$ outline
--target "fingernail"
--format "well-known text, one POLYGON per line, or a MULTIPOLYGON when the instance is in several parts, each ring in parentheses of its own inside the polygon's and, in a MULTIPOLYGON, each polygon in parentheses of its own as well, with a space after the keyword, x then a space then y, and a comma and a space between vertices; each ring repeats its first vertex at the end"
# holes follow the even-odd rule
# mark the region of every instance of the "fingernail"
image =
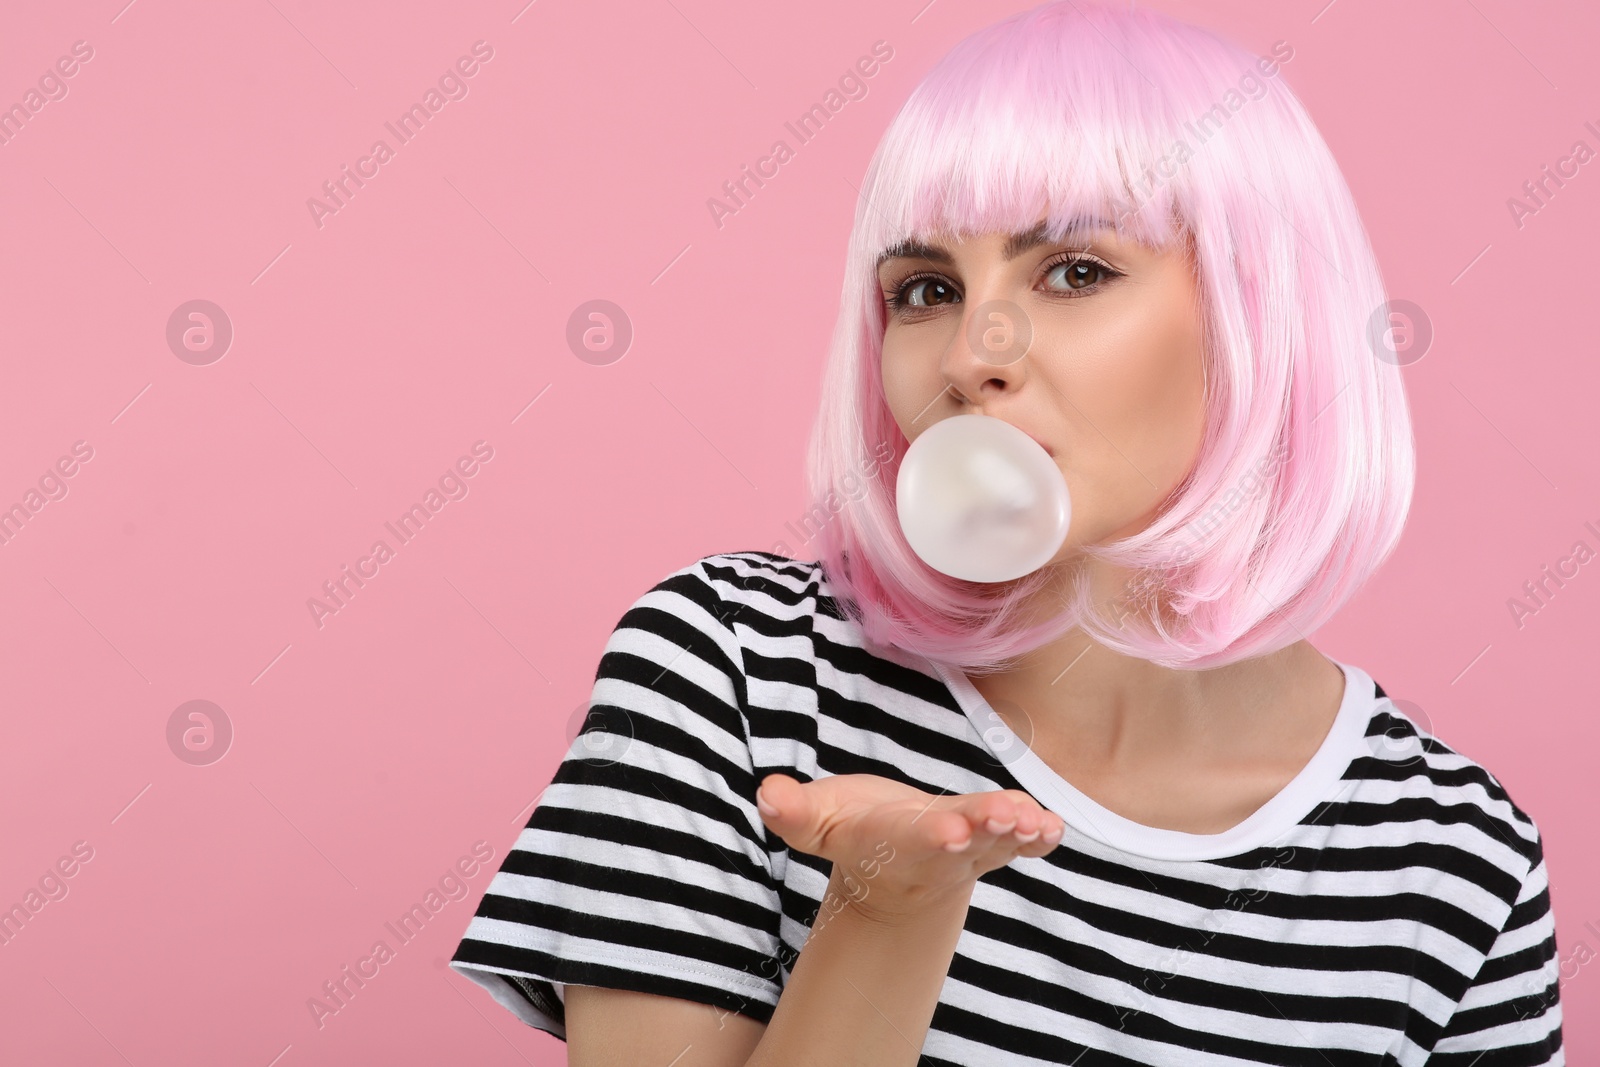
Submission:
POLYGON ((949 842, 944 847, 945 850, 951 852, 960 852, 966 849, 971 843, 971 838, 960 842, 949 842))
POLYGON ((778 816, 779 811, 769 803, 768 803, 759 789, 756 795, 756 801, 759 811, 764 815, 770 818, 778 816))

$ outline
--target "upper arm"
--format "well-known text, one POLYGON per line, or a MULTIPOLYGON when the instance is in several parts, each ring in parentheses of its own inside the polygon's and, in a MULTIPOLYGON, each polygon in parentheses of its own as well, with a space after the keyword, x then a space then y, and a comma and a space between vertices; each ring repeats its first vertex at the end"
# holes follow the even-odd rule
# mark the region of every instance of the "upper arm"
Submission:
POLYGON ((1546 1065, 1564 1062, 1558 956, 1554 919, 1541 837, 1534 833, 1534 860, 1511 908, 1481 966, 1434 1045, 1428 1064, 1472 1064, 1483 1067, 1546 1065))
POLYGON ((748 1061, 767 1027, 753 1018, 706 1004, 647 993, 592 986, 568 985, 565 989, 569 1067, 632 1067, 637 1064, 671 1064, 675 1067, 740 1067, 748 1061))
POLYGON ((450 964, 528 1024, 567 1039, 563 989, 585 987, 575 998, 594 1005, 593 987, 653 995, 652 1008, 609 1012, 605 1022, 650 1018, 676 1004, 704 1019, 707 1033, 726 1037, 739 1015, 764 1023, 776 1006, 782 985, 779 887, 771 866, 768 834, 753 801, 757 785, 744 712, 743 652, 726 623, 730 608, 699 563, 669 576, 632 604, 606 642, 592 691, 591 718, 571 747, 481 900, 450 964))

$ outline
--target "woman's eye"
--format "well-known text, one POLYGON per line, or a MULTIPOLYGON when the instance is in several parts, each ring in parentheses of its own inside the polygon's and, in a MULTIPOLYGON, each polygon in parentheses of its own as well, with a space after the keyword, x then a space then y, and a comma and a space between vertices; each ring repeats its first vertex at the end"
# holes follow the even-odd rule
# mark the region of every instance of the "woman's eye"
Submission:
POLYGON ((1063 262, 1056 265, 1049 270, 1047 277, 1065 282, 1069 289, 1082 289, 1091 287, 1095 284, 1111 276, 1107 268, 1094 260, 1077 259, 1063 262))
POLYGON ((912 278, 902 285, 895 295, 894 303, 898 307, 931 307, 954 302, 959 298, 953 286, 941 279, 932 277, 912 278))

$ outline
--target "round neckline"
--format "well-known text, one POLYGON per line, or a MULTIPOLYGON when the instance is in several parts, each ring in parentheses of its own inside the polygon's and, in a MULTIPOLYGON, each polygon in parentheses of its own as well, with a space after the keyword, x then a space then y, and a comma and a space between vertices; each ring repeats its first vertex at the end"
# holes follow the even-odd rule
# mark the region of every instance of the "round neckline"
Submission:
POLYGON ((1345 684, 1340 704, 1330 729, 1306 765, 1273 797, 1235 826, 1216 834, 1198 834, 1151 826, 1128 819, 1099 804, 1058 774, 1008 727, 962 670, 928 659, 981 739, 1013 777, 1041 803, 1085 836, 1117 849, 1146 858, 1168 860, 1205 860, 1233 856, 1269 843, 1299 823, 1343 777, 1352 760, 1365 751, 1366 729, 1376 702, 1374 681, 1362 668, 1333 659, 1344 675, 1345 684))

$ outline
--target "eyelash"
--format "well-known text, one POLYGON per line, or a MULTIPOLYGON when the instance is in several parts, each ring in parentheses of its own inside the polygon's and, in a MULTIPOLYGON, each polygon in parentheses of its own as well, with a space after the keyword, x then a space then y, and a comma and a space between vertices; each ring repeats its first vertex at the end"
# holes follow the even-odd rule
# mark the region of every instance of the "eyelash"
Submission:
MULTIPOLYGON (((1097 268, 1105 276, 1102 280, 1078 289, 1050 289, 1051 294, 1073 299, 1096 292, 1123 274, 1097 258, 1076 252, 1067 252, 1060 255, 1045 265, 1043 270, 1046 277, 1059 267, 1068 264, 1088 264, 1097 268)), ((885 290, 885 300, 891 312, 911 311, 916 312, 931 312, 944 305, 926 306, 912 306, 906 299, 906 292, 917 283, 930 280, 948 280, 936 272, 920 272, 903 279, 891 290, 885 290)))

